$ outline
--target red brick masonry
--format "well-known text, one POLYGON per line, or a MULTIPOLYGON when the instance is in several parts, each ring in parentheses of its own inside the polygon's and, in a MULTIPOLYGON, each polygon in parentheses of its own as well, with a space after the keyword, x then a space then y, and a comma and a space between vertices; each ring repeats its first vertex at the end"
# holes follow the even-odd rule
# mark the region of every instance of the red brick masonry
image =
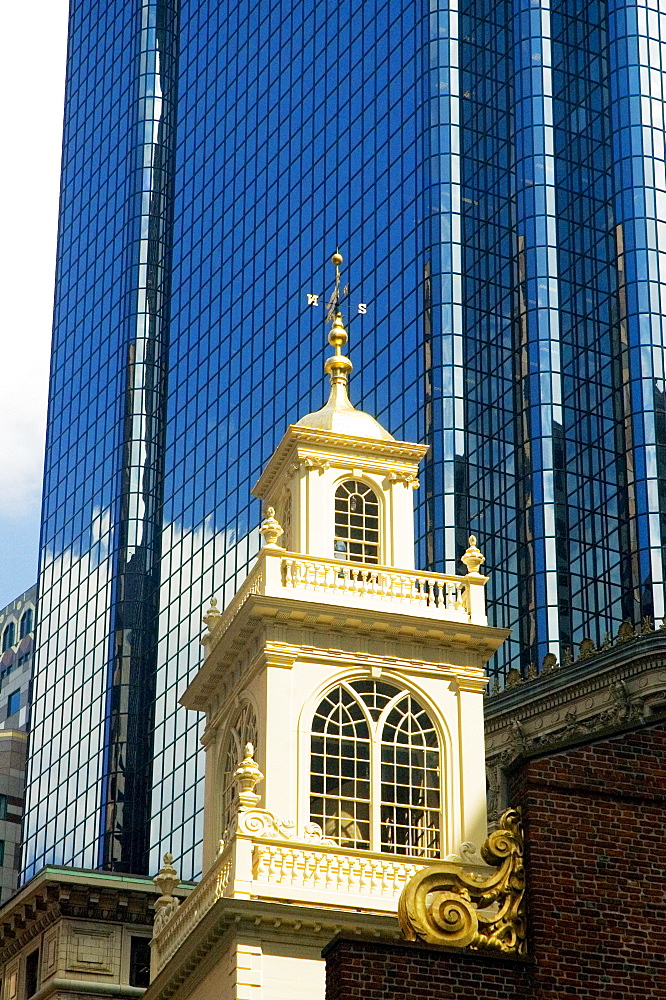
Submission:
POLYGON ((474 1000, 666 1000, 666 726, 662 723, 517 763, 511 776, 512 803, 522 807, 525 826, 531 959, 525 964, 501 957, 411 945, 337 938, 325 951, 327 962, 327 1000, 402 1000, 425 997, 474 1000))

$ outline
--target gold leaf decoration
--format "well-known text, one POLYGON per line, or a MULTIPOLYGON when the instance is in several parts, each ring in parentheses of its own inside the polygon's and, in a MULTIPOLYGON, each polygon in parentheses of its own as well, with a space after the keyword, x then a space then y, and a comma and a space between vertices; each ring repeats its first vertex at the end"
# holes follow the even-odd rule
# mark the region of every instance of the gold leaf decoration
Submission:
POLYGON ((525 872, 523 862, 523 834, 520 811, 510 808, 501 815, 498 828, 488 836, 481 849, 481 855, 486 863, 497 870, 487 877, 466 873, 458 863, 444 862, 421 869, 407 884, 400 897, 398 916, 403 933, 408 940, 473 950, 492 950, 519 956, 526 956, 525 872))

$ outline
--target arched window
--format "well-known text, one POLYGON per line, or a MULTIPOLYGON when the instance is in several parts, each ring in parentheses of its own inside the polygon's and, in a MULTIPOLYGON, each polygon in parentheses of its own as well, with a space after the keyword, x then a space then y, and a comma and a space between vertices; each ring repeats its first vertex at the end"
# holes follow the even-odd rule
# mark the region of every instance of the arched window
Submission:
POLYGON ((20 623, 19 632, 20 638, 23 638, 33 630, 33 613, 32 609, 27 609, 21 618, 20 623))
POLYGON ((439 737, 428 714, 411 695, 383 682, 365 680, 339 684, 322 700, 313 719, 311 739, 311 821, 318 823, 326 836, 336 840, 342 846, 423 857, 435 858, 441 856, 441 830, 442 822, 440 792, 441 751, 439 737))
POLYGON ((285 499, 280 518, 280 521, 283 531, 280 543, 285 549, 290 550, 292 546, 291 533, 292 509, 292 504, 291 493, 289 493, 285 499))
POLYGON ((228 827, 234 812, 237 793, 237 785, 233 775, 244 756, 245 745, 249 742, 253 744, 256 753, 258 737, 256 718, 251 705, 247 702, 240 711, 227 739, 224 770, 222 785, 222 823, 221 832, 223 833, 228 827))
POLYGON ((335 557, 339 559, 375 564, 379 563, 379 504, 377 496, 369 486, 362 482, 353 479, 342 483, 335 492, 335 524, 334 547, 335 557))
POLYGON ((15 622, 10 622, 4 630, 2 638, 2 651, 4 652, 15 644, 15 622))
POLYGON ((438 736, 426 712, 407 694, 391 706, 385 719, 381 734, 381 777, 382 783, 381 804, 381 850, 429 857, 438 856, 440 847, 440 757, 438 736))
POLYGON ((370 843, 370 732, 365 716, 359 704, 349 691, 341 686, 329 693, 320 705, 314 717, 311 747, 311 820, 319 824, 327 837, 332 837, 342 846, 368 850, 370 843))

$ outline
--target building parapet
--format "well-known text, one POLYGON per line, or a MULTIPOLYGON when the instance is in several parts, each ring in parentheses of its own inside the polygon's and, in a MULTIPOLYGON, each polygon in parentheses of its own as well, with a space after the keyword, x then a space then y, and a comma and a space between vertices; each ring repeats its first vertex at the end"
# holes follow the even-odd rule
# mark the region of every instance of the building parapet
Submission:
POLYGON ((651 724, 666 714, 666 628, 621 637, 615 644, 560 667, 556 665, 532 679, 516 683, 487 698, 485 705, 485 732, 489 819, 494 822, 508 805, 506 773, 518 758, 548 753, 597 738, 601 735, 651 724))
MULTIPOLYGON (((211 639, 216 640, 226 632, 248 599, 255 595, 322 603, 338 603, 350 608, 387 610, 387 605, 395 604, 396 611, 422 618, 487 626, 484 589, 488 579, 472 567, 466 575, 436 574, 340 560, 289 552, 275 545, 265 545, 258 555, 256 564, 223 613, 219 612, 214 598, 204 619, 210 632, 203 640, 210 650, 211 639)), ((467 555, 476 547, 471 537, 467 555)))

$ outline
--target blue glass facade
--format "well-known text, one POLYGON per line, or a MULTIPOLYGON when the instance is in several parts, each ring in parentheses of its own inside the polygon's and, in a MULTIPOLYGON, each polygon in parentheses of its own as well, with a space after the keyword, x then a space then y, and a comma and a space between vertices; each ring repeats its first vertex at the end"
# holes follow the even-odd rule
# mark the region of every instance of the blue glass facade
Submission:
POLYGON ((398 436, 431 444, 416 509, 419 565, 455 572, 470 529, 479 535, 487 560, 492 619, 513 631, 492 669, 538 667, 547 651, 561 659, 587 634, 599 645, 621 620, 663 615, 666 417, 662 328, 666 202, 661 65, 666 18, 647 0, 438 0, 245 3, 215 0, 75 0, 72 7, 56 311, 40 584, 40 619, 25 865, 27 874, 46 861, 152 871, 162 850, 172 849, 185 878, 197 873, 203 764, 198 723, 177 701, 200 661, 201 612, 211 593, 228 600, 257 550, 260 512, 249 491, 287 424, 323 400, 324 308, 307 306, 306 292, 325 293, 335 246, 344 253, 354 399, 398 436))
POLYGON ((169 296, 173 114, 175 110, 175 9, 170 0, 101 3, 85 1, 71 6, 55 313, 39 581, 39 627, 33 689, 33 719, 23 864, 28 874, 48 861, 123 871, 142 871, 147 863, 160 553, 166 359, 165 314, 169 296))

